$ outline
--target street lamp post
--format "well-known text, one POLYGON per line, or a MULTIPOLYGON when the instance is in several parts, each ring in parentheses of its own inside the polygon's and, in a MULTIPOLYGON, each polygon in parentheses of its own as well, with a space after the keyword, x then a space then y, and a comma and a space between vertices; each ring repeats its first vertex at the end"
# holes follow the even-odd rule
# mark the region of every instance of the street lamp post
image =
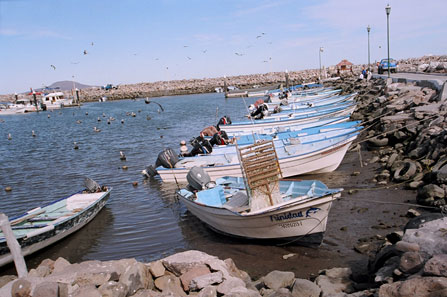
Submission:
POLYGON ((389 37, 389 17, 391 9, 390 5, 388 4, 385 9, 386 10, 387 18, 387 42, 388 60, 387 59, 388 66, 388 77, 390 77, 390 54, 389 37))
POLYGON ((368 37, 368 68, 369 72, 371 71, 370 62, 370 32, 371 28, 369 24, 367 27, 368 37))
POLYGON ((320 47, 319 50, 319 79, 321 79, 322 73, 321 75, 322 70, 321 65, 321 54, 323 51, 323 47, 320 47))

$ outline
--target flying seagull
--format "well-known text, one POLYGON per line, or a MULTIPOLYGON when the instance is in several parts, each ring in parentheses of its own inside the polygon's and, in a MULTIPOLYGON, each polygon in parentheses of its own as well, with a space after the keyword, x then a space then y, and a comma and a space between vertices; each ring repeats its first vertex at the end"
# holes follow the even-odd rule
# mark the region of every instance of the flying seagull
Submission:
POLYGON ((56 69, 56 67, 54 65, 50 65, 50 67, 52 67, 55 71, 56 69))
POLYGON ((243 56, 245 54, 241 53, 234 53, 239 56, 243 56))
POLYGON ((84 55, 87 55, 87 51, 85 49, 83 52, 84 55))
POLYGON ((206 49, 201 52, 205 53, 207 52, 207 51, 206 49))
POLYGON ((188 56, 187 55, 188 60, 190 60, 192 59, 188 56))
POLYGON ((95 45, 94 44, 94 42, 91 42, 91 46, 95 45))
POLYGON ((158 105, 161 109, 161 111, 164 111, 164 109, 161 104, 158 103, 154 101, 151 101, 148 97, 145 99, 145 103, 147 104, 154 103, 158 105))
POLYGON ((259 35, 255 37, 258 39, 262 37, 263 36, 259 35))

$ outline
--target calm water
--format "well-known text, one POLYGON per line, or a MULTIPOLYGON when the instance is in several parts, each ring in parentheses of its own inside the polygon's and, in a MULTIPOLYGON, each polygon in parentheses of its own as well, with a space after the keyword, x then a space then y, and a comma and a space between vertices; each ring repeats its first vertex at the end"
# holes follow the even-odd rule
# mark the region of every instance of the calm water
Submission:
MULTIPOLYGON (((178 150, 180 140, 197 136, 204 127, 215 124, 222 115, 230 115, 235 119, 241 119, 246 109, 243 99, 225 99, 222 94, 205 94, 199 95, 164 97, 152 99, 163 106, 165 112, 159 112, 159 107, 155 103, 145 104, 144 99, 85 104, 80 108, 66 108, 58 111, 1 117, 5 122, 0 123, 0 211, 12 216, 82 189, 84 176, 88 176, 102 184, 113 187, 111 198, 103 211, 83 230, 34 257, 30 257, 30 266, 40 262, 43 258, 63 256, 72 261, 91 259, 105 260, 132 257, 142 261, 150 261, 190 247, 189 243, 201 234, 194 231, 195 227, 204 228, 175 199, 176 184, 164 184, 158 179, 144 180, 139 172, 147 165, 153 164, 159 152, 167 146, 178 150), (119 151, 126 153, 127 161, 120 161, 119 151), (11 192, 3 191, 6 186, 13 187, 11 192), (78 143, 79 149, 74 151, 74 140, 78 143), (107 123, 108 117, 115 117, 115 121, 107 123), (140 183, 137 187, 132 186, 133 181, 140 183), (94 127, 100 128, 101 132, 95 132, 94 127), (13 140, 6 139, 9 132, 13 140), (127 170, 122 169, 123 165, 129 166, 127 170), (32 138, 32 129, 37 136, 32 138), (137 114, 133 118, 131 112, 137 114)), ((256 99, 246 99, 247 104, 253 103, 256 99)))

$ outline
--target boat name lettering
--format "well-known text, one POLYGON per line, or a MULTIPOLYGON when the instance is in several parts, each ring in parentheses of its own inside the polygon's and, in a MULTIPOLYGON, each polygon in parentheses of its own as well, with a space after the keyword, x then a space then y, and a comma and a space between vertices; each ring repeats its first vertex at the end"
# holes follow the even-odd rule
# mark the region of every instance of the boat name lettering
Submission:
POLYGON ((290 212, 278 215, 271 215, 270 217, 271 221, 281 221, 286 220, 303 217, 303 215, 302 211, 297 211, 299 212, 290 212))
MULTIPOLYGON (((281 221, 304 217, 302 210, 297 212, 290 212, 282 214, 276 215, 271 215, 270 217, 271 221, 281 221)), ((313 214, 319 211, 321 209, 319 208, 310 208, 306 211, 305 216, 306 217, 310 217, 312 213, 313 214)))
POLYGON ((319 211, 320 210, 322 209, 318 208, 312 208, 314 207, 310 208, 306 211, 306 217, 310 217, 311 215, 312 214, 313 214, 319 211))

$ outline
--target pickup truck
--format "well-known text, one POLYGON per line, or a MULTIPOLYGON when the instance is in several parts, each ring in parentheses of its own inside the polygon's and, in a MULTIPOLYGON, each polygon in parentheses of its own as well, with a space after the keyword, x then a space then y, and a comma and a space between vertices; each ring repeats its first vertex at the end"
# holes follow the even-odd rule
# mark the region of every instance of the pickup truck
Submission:
POLYGON ((388 59, 382 59, 378 67, 378 73, 381 74, 388 71, 388 66, 391 73, 392 72, 396 73, 397 71, 397 63, 395 59, 390 58, 390 60, 388 64, 388 59))

